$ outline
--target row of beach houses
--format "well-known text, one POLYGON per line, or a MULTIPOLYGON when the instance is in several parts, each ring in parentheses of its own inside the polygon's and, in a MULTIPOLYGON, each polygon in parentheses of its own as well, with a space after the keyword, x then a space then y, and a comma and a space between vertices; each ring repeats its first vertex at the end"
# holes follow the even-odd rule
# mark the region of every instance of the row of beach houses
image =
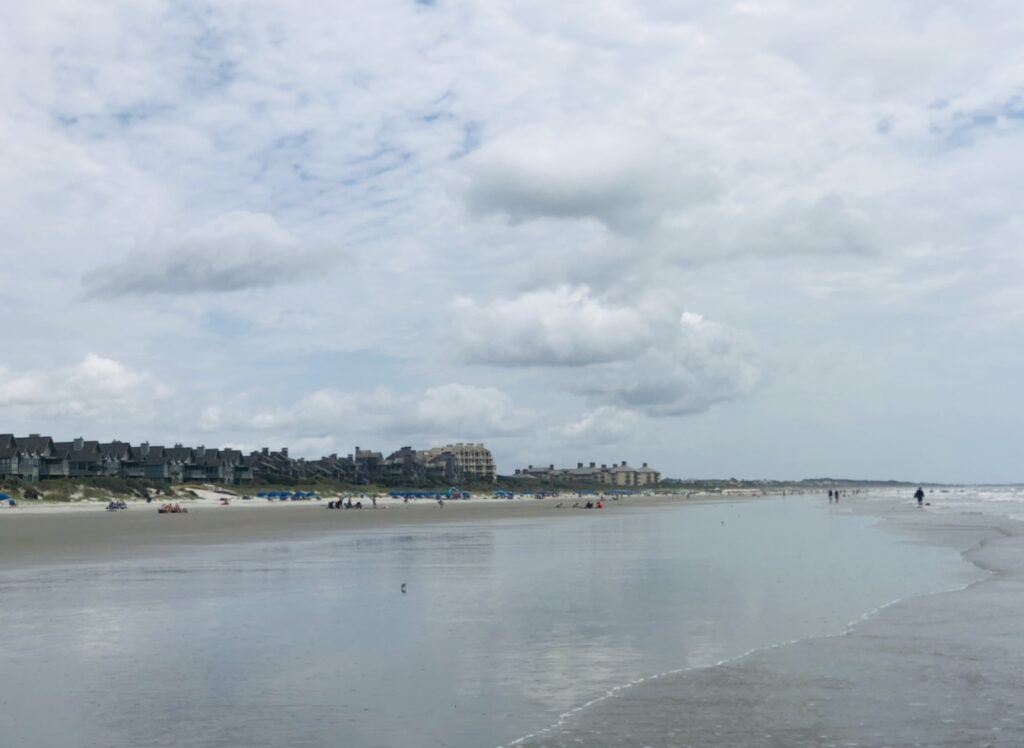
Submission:
MULTIPOLYGON (((15 478, 31 482, 65 478, 113 477, 171 483, 214 483, 240 485, 256 482, 332 480, 354 484, 384 481, 415 483, 434 481, 459 482, 469 480, 493 482, 497 477, 493 455, 483 444, 459 442, 420 450, 405 446, 385 457, 382 452, 358 448, 346 456, 332 454, 313 460, 290 457, 287 447, 276 451, 266 448, 246 454, 239 449, 137 444, 120 441, 101 442, 79 438, 64 442, 37 434, 21 437, 0 433, 0 479, 15 478)), ((638 469, 623 461, 618 464, 577 463, 576 468, 557 468, 553 465, 516 469, 513 477, 547 483, 585 483, 627 488, 658 485, 661 474, 644 463, 638 469)))
POLYGON ((144 443, 136 445, 121 441, 101 442, 78 438, 71 441, 55 441, 51 437, 34 434, 24 437, 0 433, 0 479, 14 478, 32 482, 65 478, 117 477, 127 479, 141 479, 174 484, 195 482, 240 485, 261 480, 279 480, 310 481, 322 478, 357 484, 383 479, 412 482, 433 479, 455 482, 468 479, 495 480, 495 468, 492 454, 483 444, 459 443, 423 450, 404 447, 385 458, 381 452, 357 448, 347 456, 332 454, 313 460, 290 457, 286 447, 276 452, 266 448, 246 454, 236 449, 224 448, 190 447, 179 444, 167 447, 144 443))
POLYGON ((587 467, 580 461, 575 468, 556 468, 554 464, 536 467, 530 464, 527 468, 515 469, 515 477, 540 480, 551 483, 590 483, 621 487, 641 487, 658 485, 661 473, 651 468, 645 462, 638 468, 629 465, 625 460, 620 463, 611 465, 603 464, 598 466, 592 461, 587 467))

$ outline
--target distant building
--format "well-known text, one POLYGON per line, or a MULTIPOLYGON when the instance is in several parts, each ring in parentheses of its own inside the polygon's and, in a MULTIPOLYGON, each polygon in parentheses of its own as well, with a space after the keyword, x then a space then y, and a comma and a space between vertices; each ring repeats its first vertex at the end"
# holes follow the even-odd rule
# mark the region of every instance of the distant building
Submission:
POLYGON ((492 481, 496 480, 496 472, 492 453, 481 443, 459 443, 436 447, 418 452, 426 463, 435 461, 446 453, 450 454, 461 470, 467 476, 492 481))
POLYGON ((527 468, 515 469, 515 477, 528 477, 551 482, 569 482, 592 483, 625 488, 656 486, 660 479, 660 473, 649 467, 645 461, 640 468, 631 467, 625 460, 619 464, 609 466, 605 464, 598 466, 592 461, 586 468, 581 461, 575 468, 556 468, 553 463, 545 467, 536 467, 530 464, 527 468))
POLYGON ((289 456, 287 447, 275 452, 265 448, 246 455, 239 450, 228 448, 189 447, 177 444, 170 448, 144 443, 136 445, 120 441, 102 443, 81 438, 66 442, 54 442, 52 438, 35 434, 23 437, 0 433, 0 479, 15 478, 32 482, 60 478, 118 477, 174 484, 191 483, 247 484, 258 480, 289 483, 322 479, 358 484, 389 478, 417 483, 429 478, 457 483, 467 477, 495 479, 494 459, 483 444, 460 443, 419 451, 404 446, 385 459, 381 452, 356 448, 353 454, 343 457, 333 454, 314 460, 296 459, 289 456))

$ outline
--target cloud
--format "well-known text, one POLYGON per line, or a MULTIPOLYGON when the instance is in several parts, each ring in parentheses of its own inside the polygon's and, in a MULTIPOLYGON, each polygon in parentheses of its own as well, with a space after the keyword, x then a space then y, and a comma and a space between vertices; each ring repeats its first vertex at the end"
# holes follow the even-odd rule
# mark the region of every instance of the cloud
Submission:
POLYGON ((189 3, 101 3, 0 3, 5 75, 0 85, 0 249, 10 383, 45 376, 51 404, 74 355, 100 351, 139 374, 122 350, 145 351, 145 367, 176 387, 173 405, 151 420, 139 400, 122 420, 125 434, 147 438, 157 422, 184 440, 203 405, 213 404, 202 436, 228 442, 274 435, 276 445, 325 443, 324 433, 356 434, 364 423, 397 441, 404 407, 417 430, 463 409, 478 423, 523 422, 530 426, 498 444, 535 458, 578 432, 580 440, 639 414, 639 428, 668 461, 697 460, 709 470, 783 471, 934 466, 937 475, 1015 479, 999 425, 1022 415, 1014 396, 1022 346, 1018 291, 1024 281, 1019 196, 1024 188, 1020 68, 1011 64, 1024 28, 1024 10, 1010 5, 836 0, 553 3, 374 3, 331 16, 312 3, 220 4, 208 13, 189 3), (932 414, 954 384, 963 412, 994 413, 979 443, 937 457, 901 430, 899 404, 932 414), (793 429, 822 417, 808 390, 831 402, 828 416, 867 431, 905 435, 873 451, 840 449, 793 429), (487 393, 476 406, 442 390, 429 416, 416 404, 436 381, 490 385, 514 397, 511 413, 487 393), (751 420, 794 435, 793 463, 782 462, 761 443, 735 444, 751 420), (766 393, 756 385, 768 357, 807 363, 766 393), (713 419, 652 418, 691 411, 750 394, 743 407, 721 408, 713 419), (372 388, 345 406, 344 393, 377 385, 394 387, 375 407, 372 388), (951 340, 961 341, 966 368, 943 366, 951 340), (684 308, 705 313, 705 330, 679 323, 684 308), (329 249, 339 245, 359 261, 341 271, 329 249), (352 355, 344 369, 317 356, 341 350, 352 355), (333 394, 299 407, 306 395, 325 387, 333 394), (318 418, 315 407, 336 407, 341 419, 318 418), (257 414, 279 432, 247 426, 257 414), (865 424, 864 401, 883 415, 865 424))
POLYGON ((688 163, 650 133, 610 129, 576 128, 570 126, 558 131, 527 129, 508 134, 484 146, 466 160, 466 182, 461 193, 470 209, 480 214, 501 213, 514 222, 540 218, 565 219, 592 219, 619 233, 635 233, 653 227, 666 213, 679 212, 714 197, 718 189, 717 179, 696 163, 688 163))
POLYGON ((822 196, 807 198, 790 198, 776 205, 762 196, 737 196, 733 200, 708 207, 683 220, 668 223, 658 239, 668 259, 685 264, 696 264, 745 256, 756 257, 868 255, 882 251, 883 243, 871 225, 870 212, 858 206, 855 201, 833 192, 822 196))
POLYGON ((592 396, 657 417, 680 416, 703 412, 715 404, 749 395, 756 389, 761 377, 751 345, 743 334, 726 326, 708 321, 696 314, 684 312, 680 315, 674 336, 629 362, 618 362, 597 367, 592 376, 578 380, 576 387, 592 396))
POLYGON ((341 430, 393 437, 429 437, 449 439, 487 438, 521 433, 530 420, 530 414, 516 408, 508 395, 495 388, 449 383, 410 394, 400 394, 384 387, 367 392, 346 392, 331 388, 315 391, 292 405, 275 409, 253 409, 249 403, 238 401, 228 408, 222 405, 210 406, 202 413, 201 424, 205 430, 231 429, 272 432, 305 438, 341 430))
POLYGON ((554 289, 527 292, 513 299, 496 299, 482 304, 465 297, 458 297, 449 308, 465 354, 471 361, 504 366, 575 366, 632 358, 652 344, 655 338, 655 330, 642 309, 613 305, 594 298, 589 288, 562 286, 554 289))
POLYGON ((340 255, 311 252, 301 248, 297 239, 283 228, 269 215, 245 212, 231 212, 193 228, 163 231, 158 234, 147 248, 135 252, 121 261, 92 270, 82 278, 88 296, 110 298, 126 295, 162 294, 181 295, 263 288, 316 279, 340 259, 340 255))
POLYGON ((560 440, 576 444, 593 445, 618 444, 640 434, 645 418, 636 411, 612 406, 602 406, 584 413, 581 417, 566 424, 555 431, 560 440))
POLYGON ((544 369, 564 389, 585 394, 604 406, 624 407, 654 416, 677 416, 701 412, 720 402, 752 394, 761 378, 753 347, 743 333, 690 312, 679 312, 673 299, 660 293, 643 296, 631 305, 596 298, 587 287, 561 287, 552 290, 532 291, 512 299, 500 299, 481 304, 460 297, 450 308, 466 356, 475 362, 502 367, 530 366, 544 369))
POLYGON ((98 419, 127 416, 148 417, 157 405, 167 400, 173 394, 171 389, 149 373, 132 369, 118 361, 90 353, 77 364, 61 368, 16 372, 0 366, 0 405, 16 418, 30 422, 47 418, 98 419))

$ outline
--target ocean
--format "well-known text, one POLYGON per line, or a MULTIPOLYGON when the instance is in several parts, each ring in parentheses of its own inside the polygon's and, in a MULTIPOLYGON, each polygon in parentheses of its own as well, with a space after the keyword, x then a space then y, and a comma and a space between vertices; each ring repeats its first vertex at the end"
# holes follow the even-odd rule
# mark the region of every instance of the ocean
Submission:
MULTIPOLYGON (((909 493, 857 496, 831 507, 821 495, 634 508, 613 512, 567 510, 565 518, 408 526, 345 532, 322 539, 187 546, 141 557, 0 571, 0 744, 15 746, 379 746, 828 745, 833 732, 856 745, 807 707, 862 676, 858 669, 870 648, 828 652, 915 604, 975 592, 993 573, 965 560, 955 542, 931 542, 872 516, 893 506, 904 522, 915 521, 909 493), (771 736, 799 727, 785 743, 771 736)), ((929 516, 965 511, 940 507, 936 494, 929 516)), ((897 707, 884 698, 876 707, 882 715, 897 707)), ((1022 509, 1006 501, 1000 518, 1022 509)))

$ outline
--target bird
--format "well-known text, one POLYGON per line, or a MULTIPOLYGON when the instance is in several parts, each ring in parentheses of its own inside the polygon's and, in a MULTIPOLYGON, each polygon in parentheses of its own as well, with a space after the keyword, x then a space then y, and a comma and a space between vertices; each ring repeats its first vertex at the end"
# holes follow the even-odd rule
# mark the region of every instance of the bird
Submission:
POLYGON ((401 585, 401 591, 404 595, 406 592, 406 583, 403 582, 401 585))

